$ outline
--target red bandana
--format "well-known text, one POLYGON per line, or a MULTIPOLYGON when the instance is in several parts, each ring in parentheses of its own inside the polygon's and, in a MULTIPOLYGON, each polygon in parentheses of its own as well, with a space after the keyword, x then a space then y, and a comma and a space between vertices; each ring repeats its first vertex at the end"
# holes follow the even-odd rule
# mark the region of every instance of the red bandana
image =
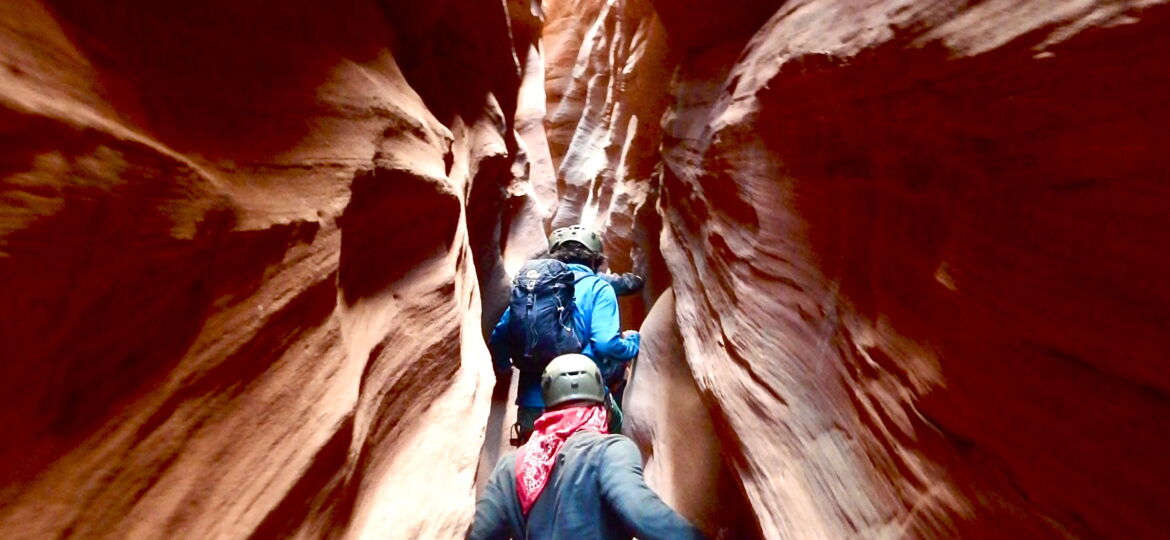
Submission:
POLYGON ((575 433, 582 430, 608 434, 608 416, 604 406, 598 405, 573 407, 545 412, 535 423, 534 432, 528 442, 518 450, 516 458, 516 486, 523 513, 527 515, 546 485, 555 462, 555 457, 566 440, 575 433))

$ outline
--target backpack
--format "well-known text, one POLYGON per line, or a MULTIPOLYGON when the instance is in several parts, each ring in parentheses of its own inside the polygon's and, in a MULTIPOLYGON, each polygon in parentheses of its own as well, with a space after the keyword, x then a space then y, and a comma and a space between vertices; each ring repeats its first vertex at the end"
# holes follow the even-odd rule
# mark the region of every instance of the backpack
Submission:
POLYGON ((583 345, 574 328, 574 273, 562 262, 550 259, 535 259, 522 266, 513 281, 509 304, 510 318, 506 333, 509 350, 513 365, 521 371, 540 373, 553 358, 563 354, 581 352, 583 345))

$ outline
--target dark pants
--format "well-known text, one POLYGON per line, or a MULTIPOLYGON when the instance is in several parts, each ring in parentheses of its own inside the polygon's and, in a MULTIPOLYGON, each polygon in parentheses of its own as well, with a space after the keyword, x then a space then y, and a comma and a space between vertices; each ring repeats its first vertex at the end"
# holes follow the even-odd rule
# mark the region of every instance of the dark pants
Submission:
POLYGON ((517 446, 526 442, 534 431, 534 423, 544 412, 544 408, 519 406, 517 412, 517 420, 516 424, 518 431, 516 435, 516 440, 519 443, 513 442, 517 446))

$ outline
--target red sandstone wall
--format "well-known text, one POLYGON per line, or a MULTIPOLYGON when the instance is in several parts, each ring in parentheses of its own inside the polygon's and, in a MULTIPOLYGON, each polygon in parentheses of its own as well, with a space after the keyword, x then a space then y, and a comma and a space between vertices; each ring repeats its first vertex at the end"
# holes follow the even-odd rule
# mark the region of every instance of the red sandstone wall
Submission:
POLYGON ((712 539, 757 539, 760 535, 751 506, 745 499, 741 484, 725 458, 724 446, 704 398, 687 363, 676 321, 673 292, 668 290, 656 301, 641 327, 643 342, 623 403, 626 421, 622 431, 639 445, 645 464, 645 477, 665 502, 700 528, 712 539))
POLYGON ((1169 476, 1166 261, 1160 249, 1167 226, 1167 9, 1161 2, 749 1, 366 2, 253 4, 219 1, 165 8, 152 3, 9 0, 0 7, 0 388, 6 399, 0 410, 0 537, 458 537, 470 516, 475 470, 495 460, 508 421, 505 395, 492 397, 482 331, 497 318, 508 272, 543 243, 544 226, 583 221, 604 228, 612 268, 648 275, 647 293, 622 307, 628 325, 670 287, 646 319, 647 348, 629 398, 631 432, 647 452, 649 478, 674 506, 709 531, 735 537, 1158 537, 1167 511, 1161 480, 1169 476))
POLYGON ((506 19, 525 10, 498 2, 204 2, 184 3, 9 0, 0 4, 0 392, 5 398, 0 411, 0 535, 6 538, 93 537, 450 537, 460 535, 471 513, 473 482, 492 381, 481 336, 480 281, 490 284, 500 263, 501 202, 509 185, 525 183, 511 168, 519 152, 513 119, 526 51, 535 43, 539 19, 506 19))
POLYGON ((670 71, 676 60, 669 48, 661 22, 647 1, 600 2, 579 0, 545 1, 546 20, 541 42, 547 59, 546 84, 548 101, 546 123, 550 151, 556 167, 557 201, 551 227, 582 223, 603 232, 608 269, 615 272, 635 271, 648 280, 643 295, 621 299, 624 326, 637 326, 656 297, 669 286, 669 277, 655 244, 661 225, 656 206, 661 169, 656 155, 662 133, 659 121, 667 105, 670 71))
MULTIPOLYGON (((1167 506, 1160 480, 1170 474, 1166 355, 1170 300, 1163 238, 1170 204, 1163 185, 1170 167, 1166 157, 1168 10, 1161 2, 852 2, 805 0, 784 2, 653 2, 655 12, 602 25, 614 29, 661 22, 674 63, 666 86, 608 91, 597 111, 655 99, 640 92, 668 91, 659 155, 643 155, 645 170, 662 160, 662 180, 652 179, 664 225, 660 244, 673 288, 683 353, 728 459, 767 538, 911 537, 1162 537, 1167 506)), ((568 155, 600 137, 589 104, 564 91, 563 111, 582 111, 575 122, 552 115, 551 146, 567 140, 560 167, 570 208, 577 207, 568 155), (577 125, 570 137, 554 128, 577 125)), ((577 55, 577 73, 620 72, 622 57, 577 55)), ((667 493, 692 480, 659 477, 655 481, 667 493)), ((625 14, 641 3, 631 1, 598 4, 625 14)), ((642 444, 671 444, 670 432, 642 444)), ((611 182, 603 173, 588 174, 592 182, 611 182)))

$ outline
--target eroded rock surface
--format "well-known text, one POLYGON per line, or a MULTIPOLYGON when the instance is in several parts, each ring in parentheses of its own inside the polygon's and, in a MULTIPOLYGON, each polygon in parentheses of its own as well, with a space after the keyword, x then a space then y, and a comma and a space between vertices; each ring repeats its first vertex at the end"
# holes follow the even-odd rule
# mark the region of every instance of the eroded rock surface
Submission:
POLYGON ((1168 224, 1169 8, 1162 2, 1068 2, 595 0, 284 3, 10 0, 0 4, 0 387, 0 412, 0 537, 460 537, 470 518, 476 473, 500 455, 510 419, 506 387, 494 389, 482 337, 501 312, 509 273, 542 247, 548 227, 580 222, 603 229, 611 269, 647 275, 646 292, 621 306, 626 327, 645 319, 645 350, 628 395, 629 429, 646 453, 648 478, 672 505, 714 535, 739 538, 1156 537, 1163 535, 1170 461, 1168 261, 1161 248, 1168 224))
POLYGON ((0 412, 0 535, 6 538, 99 537, 366 537, 431 538, 460 536, 467 522, 492 381, 481 333, 479 263, 492 274, 500 259, 497 229, 503 193, 518 180, 511 168, 519 153, 513 118, 524 68, 518 61, 538 37, 508 19, 514 7, 500 2, 202 2, 198 3, 12 1, 0 5, 0 340, 0 393, 6 396, 0 412))
POLYGON ((548 142, 557 171, 558 198, 551 228, 581 223, 603 232, 608 269, 617 272, 635 271, 647 279, 645 290, 641 297, 622 299, 622 319, 636 325, 656 298, 670 283, 655 243, 662 225, 657 210, 658 145, 662 135, 660 120, 668 101, 670 70, 674 64, 662 24, 647 1, 600 2, 592 0, 557 0, 544 3, 547 17, 542 42, 547 59, 548 142))
POLYGON ((761 534, 751 507, 744 498, 740 484, 723 455, 723 442, 686 361, 676 321, 673 291, 667 290, 655 303, 640 328, 645 338, 628 387, 623 409, 628 419, 622 431, 637 442, 643 454, 647 482, 655 487, 665 502, 713 538, 757 539, 761 534))
MULTIPOLYGON (((1162 278, 1170 264, 1158 248, 1168 218, 1164 184, 1168 77, 1162 65, 1170 10, 1159 2, 842 2, 806 0, 781 3, 655 2, 648 14, 642 2, 598 2, 579 25, 610 29, 609 41, 640 25, 662 24, 672 82, 654 87, 555 92, 564 82, 551 78, 549 96, 565 102, 550 106, 550 145, 569 140, 559 166, 566 191, 576 189, 578 175, 600 185, 591 194, 632 180, 569 160, 621 139, 606 114, 628 102, 651 102, 663 87, 671 97, 661 120, 660 153, 633 167, 650 170, 661 161, 662 179, 649 178, 662 218, 661 248, 677 300, 676 315, 685 359, 764 535, 776 538, 912 537, 1159 537, 1167 508, 1160 479, 1170 472, 1164 356, 1170 292, 1162 278), (576 124, 571 137, 557 130, 576 124)), ((572 74, 617 73, 630 64, 622 54, 578 54, 572 74)), ((590 208, 571 194, 561 208, 590 208)))

